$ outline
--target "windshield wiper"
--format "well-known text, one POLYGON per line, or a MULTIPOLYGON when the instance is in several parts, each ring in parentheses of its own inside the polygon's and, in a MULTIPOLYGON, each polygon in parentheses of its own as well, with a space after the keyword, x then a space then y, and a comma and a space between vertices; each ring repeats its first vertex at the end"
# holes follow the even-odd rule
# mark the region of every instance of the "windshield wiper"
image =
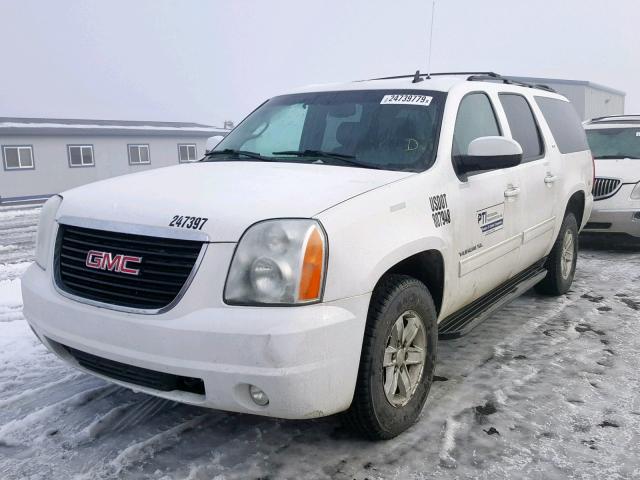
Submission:
POLYGON ((601 156, 596 156, 593 158, 598 159, 640 159, 640 157, 625 155, 603 155, 601 156))
POLYGON ((293 150, 289 151, 285 151, 271 152, 275 155, 290 155, 300 157, 310 157, 330 159, 334 159, 349 165, 364 168, 377 169, 381 169, 380 167, 355 160, 355 156, 317 150, 306 149, 306 150, 297 151, 293 150))
POLYGON ((207 152, 204 156, 203 161, 207 161, 207 158, 221 155, 234 156, 238 157, 243 156, 263 161, 274 161, 273 159, 269 158, 263 156, 258 153, 249 151, 242 150, 228 149, 222 150, 215 150, 207 152))

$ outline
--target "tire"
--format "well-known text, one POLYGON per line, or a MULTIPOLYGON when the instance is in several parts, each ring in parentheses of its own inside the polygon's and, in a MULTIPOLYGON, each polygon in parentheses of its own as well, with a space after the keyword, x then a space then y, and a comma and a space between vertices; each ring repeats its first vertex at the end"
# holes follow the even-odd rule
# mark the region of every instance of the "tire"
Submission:
POLYGON ((366 324, 358 376, 352 405, 344 416, 345 423, 361 435, 373 440, 390 439, 401 433, 415 423, 424 405, 431 385, 436 361, 437 337, 437 314, 431 295, 423 283, 411 277, 403 275, 388 275, 380 281, 373 293, 366 324), (408 340, 412 332, 417 329, 412 341, 402 344, 398 341, 400 334, 400 322, 408 333, 404 334, 408 340), (393 385, 393 378, 397 378, 396 389, 393 385), (424 353, 419 352, 420 345, 424 346, 424 353), (423 358, 422 367, 417 362, 423 358), (385 392, 385 377, 388 386, 385 392), (395 353, 391 352, 401 344, 395 353), (411 388, 406 388, 407 380, 411 388), (382 367, 386 361, 387 367, 382 367))
POLYGON ((546 261, 545 266, 548 272, 545 278, 535 286, 535 290, 539 293, 546 295, 557 296, 565 294, 569 289, 572 283, 575 274, 578 252, 578 228, 576 218, 574 214, 569 211, 564 218, 560 231, 551 251, 546 261), (571 249, 572 255, 569 263, 566 255, 565 246, 571 240, 571 249))

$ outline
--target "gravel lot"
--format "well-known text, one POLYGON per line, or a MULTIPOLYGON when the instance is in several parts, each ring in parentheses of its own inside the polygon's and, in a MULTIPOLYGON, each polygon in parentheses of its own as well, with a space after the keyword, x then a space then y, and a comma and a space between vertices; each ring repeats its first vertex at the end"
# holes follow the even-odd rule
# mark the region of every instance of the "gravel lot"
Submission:
POLYGON ((0 479, 132 478, 137 479, 249 479, 312 478, 325 479, 530 478, 536 479, 593 478, 640 478, 640 245, 607 240, 588 243, 581 251, 574 289, 561 298, 544 298, 531 292, 507 306, 464 338, 440 343, 437 377, 421 419, 410 431, 391 441, 376 444, 355 438, 341 427, 336 418, 307 421, 286 421, 200 409, 135 393, 73 370, 48 353, 33 336, 22 316, 19 279, 33 258, 37 209, 16 207, 0 209, 0 479))

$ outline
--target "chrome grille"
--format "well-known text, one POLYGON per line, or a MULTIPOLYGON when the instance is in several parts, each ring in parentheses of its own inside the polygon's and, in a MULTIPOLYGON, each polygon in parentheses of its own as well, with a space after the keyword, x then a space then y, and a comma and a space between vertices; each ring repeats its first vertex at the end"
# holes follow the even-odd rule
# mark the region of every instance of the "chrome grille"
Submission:
POLYGON ((74 296, 94 302, 98 302, 134 310, 143 310, 147 313, 155 313, 170 306, 177 298, 190 279, 203 247, 203 242, 199 241, 174 239, 91 229, 61 224, 58 233, 55 258, 55 271, 56 283, 59 289, 74 296), (108 252, 113 255, 132 255, 142 260, 134 266, 137 272, 134 276, 110 269, 97 269, 88 267, 90 251, 108 252))
POLYGON ((609 178, 597 177, 595 180, 593 190, 592 192, 595 200, 600 200, 608 198, 614 195, 619 189, 621 184, 621 180, 609 178))

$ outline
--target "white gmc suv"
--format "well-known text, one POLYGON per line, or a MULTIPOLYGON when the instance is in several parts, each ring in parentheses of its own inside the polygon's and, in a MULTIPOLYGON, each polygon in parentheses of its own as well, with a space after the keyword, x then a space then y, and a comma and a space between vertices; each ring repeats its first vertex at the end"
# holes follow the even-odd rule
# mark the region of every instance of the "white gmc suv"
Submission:
POLYGON ((461 336, 505 302, 535 285, 540 292, 555 295, 566 293, 573 279, 577 255, 577 235, 592 210, 593 165, 583 128, 570 102, 541 85, 517 84, 495 74, 416 75, 329 85, 316 85, 267 100, 200 161, 107 180, 67 191, 48 200, 42 210, 37 240, 36 262, 23 278, 24 314, 39 339, 62 359, 83 370, 136 390, 185 403, 232 411, 303 420, 343 412, 348 423, 370 438, 391 438, 409 427, 421 413, 433 378, 438 338, 461 336))
POLYGON ((588 140, 594 157, 596 176, 593 192, 595 202, 591 216, 585 227, 585 232, 627 234, 640 238, 640 115, 621 115, 596 118, 585 124, 588 140))

